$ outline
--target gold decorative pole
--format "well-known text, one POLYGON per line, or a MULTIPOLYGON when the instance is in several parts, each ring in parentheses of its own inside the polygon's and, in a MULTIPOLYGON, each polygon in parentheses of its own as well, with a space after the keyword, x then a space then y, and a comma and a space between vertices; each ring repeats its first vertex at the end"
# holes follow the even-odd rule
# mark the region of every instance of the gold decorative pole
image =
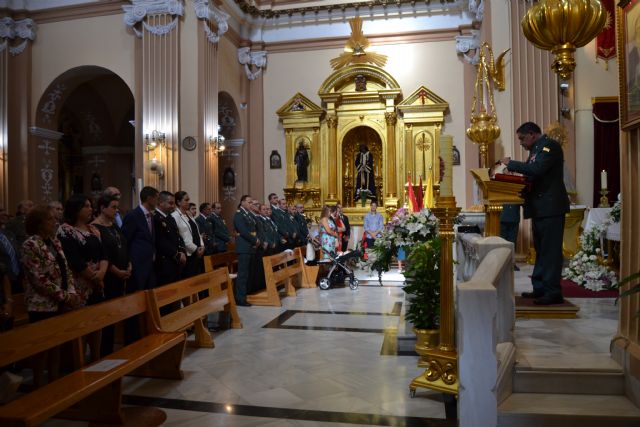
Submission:
POLYGON ((544 50, 550 50, 555 57, 551 67, 562 79, 568 80, 576 66, 575 60, 573 55, 576 49, 587 44, 602 31, 607 21, 607 12, 599 0, 541 0, 529 9, 521 22, 524 36, 537 47, 544 50))
POLYGON ((385 117, 387 128, 387 172, 386 176, 387 184, 387 198, 395 198, 396 196, 396 154, 395 128, 397 121, 397 114, 394 112, 386 112, 385 117))
POLYGON ((440 185, 440 194, 433 212, 439 220, 439 234, 441 242, 440 268, 440 339, 439 346, 435 349, 425 349, 417 366, 427 368, 424 373, 414 379, 410 385, 412 395, 417 387, 428 388, 451 394, 458 395, 458 378, 457 355, 455 343, 455 311, 453 291, 453 259, 454 221, 461 209, 456 204, 452 186, 452 136, 442 135, 441 140, 441 147, 440 154, 444 161, 445 167, 444 175, 440 185))
POLYGON ((332 203, 337 202, 337 175, 336 177, 337 169, 336 165, 337 159, 337 118, 335 115, 331 115, 326 118, 329 131, 329 163, 329 193, 326 201, 332 203))

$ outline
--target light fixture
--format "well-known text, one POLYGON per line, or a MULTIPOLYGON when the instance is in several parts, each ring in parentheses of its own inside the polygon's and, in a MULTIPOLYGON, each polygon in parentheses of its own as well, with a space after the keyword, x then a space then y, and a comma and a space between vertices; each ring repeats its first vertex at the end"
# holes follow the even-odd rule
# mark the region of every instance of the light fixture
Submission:
POLYGON ((215 155, 217 155, 225 150, 226 148, 224 144, 225 138, 220 132, 221 129, 219 125, 218 128, 218 135, 214 137, 215 136, 210 136, 209 139, 210 145, 215 155))
POLYGON ((537 47, 544 50, 549 50, 555 57, 551 68, 564 80, 568 80, 576 66, 574 55, 576 49, 587 44, 602 31, 607 21, 607 11, 599 0, 541 0, 531 7, 521 22, 524 36, 537 47))
POLYGON ((151 134, 145 134, 144 138, 145 146, 146 151, 150 151, 154 150, 158 146, 165 146, 165 133, 156 130, 152 130, 151 134))
POLYGON ((154 156, 150 161, 148 167, 149 167, 149 171, 157 175, 161 178, 164 176, 164 167, 163 163, 154 156))
POLYGON ((565 118, 570 118, 570 108, 566 105, 565 100, 568 95, 569 87, 569 83, 565 81, 561 81, 559 85, 560 108, 560 112, 565 118))

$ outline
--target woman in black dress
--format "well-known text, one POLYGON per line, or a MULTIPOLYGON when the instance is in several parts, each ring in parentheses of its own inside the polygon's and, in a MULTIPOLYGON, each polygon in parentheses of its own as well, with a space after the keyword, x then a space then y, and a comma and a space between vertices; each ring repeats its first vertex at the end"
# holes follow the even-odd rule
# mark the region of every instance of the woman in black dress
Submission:
MULTIPOLYGON (((132 266, 129 259, 126 239, 119 227, 115 223, 115 218, 119 208, 119 197, 110 195, 103 195, 98 199, 97 208, 98 215, 92 224, 100 231, 102 244, 108 263, 107 271, 104 277, 104 296, 106 300, 124 296, 126 283, 131 275, 132 266)), ((114 325, 103 329, 102 334, 101 358, 113 352, 114 340, 114 325)))
MULTIPOLYGON (((102 245, 100 233, 97 228, 90 224, 93 212, 91 202, 87 196, 75 194, 66 201, 64 212, 64 222, 59 228, 57 233, 75 281, 77 293, 81 296, 86 305, 92 305, 104 300, 104 278, 108 264, 106 256, 102 245)), ((92 360, 97 360, 100 352, 100 332, 88 335, 87 339, 90 349, 92 360)))

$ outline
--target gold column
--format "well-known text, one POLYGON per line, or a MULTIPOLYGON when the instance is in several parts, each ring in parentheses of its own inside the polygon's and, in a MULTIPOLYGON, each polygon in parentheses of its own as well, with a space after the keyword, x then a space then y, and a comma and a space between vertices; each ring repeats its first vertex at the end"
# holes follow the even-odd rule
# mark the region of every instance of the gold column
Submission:
POLYGON ((328 189, 329 193, 326 199, 327 202, 332 203, 337 202, 337 125, 338 121, 336 115, 331 115, 326 118, 329 131, 328 157, 329 171, 329 185, 328 189))
POLYGON ((396 182, 396 147, 395 134, 397 119, 397 114, 394 112, 386 112, 385 117, 387 128, 387 150, 386 154, 387 158, 387 171, 386 175, 387 187, 387 198, 391 199, 395 198, 397 193, 396 182))
MULTIPOLYGON (((313 127, 312 146, 312 152, 313 158, 317 159, 321 159, 320 152, 320 133, 318 127, 313 127)), ((312 178, 312 182, 317 183, 320 181, 320 166, 317 164, 311 164, 310 167, 311 171, 310 176, 312 178)))
POLYGON ((493 236, 500 236, 500 220, 501 214, 503 210, 503 203, 494 203, 488 202, 485 206, 485 214, 486 218, 485 225, 485 230, 484 234, 486 237, 493 236))
POLYGON ((455 197, 439 197, 433 212, 439 220, 439 234, 441 241, 440 268, 440 342, 438 348, 426 350, 422 355, 418 366, 427 368, 424 373, 414 379, 410 385, 411 394, 418 387, 428 388, 451 394, 458 394, 458 380, 457 353, 455 343, 455 311, 453 289, 453 242, 455 235, 453 222, 461 209, 457 207, 455 197))

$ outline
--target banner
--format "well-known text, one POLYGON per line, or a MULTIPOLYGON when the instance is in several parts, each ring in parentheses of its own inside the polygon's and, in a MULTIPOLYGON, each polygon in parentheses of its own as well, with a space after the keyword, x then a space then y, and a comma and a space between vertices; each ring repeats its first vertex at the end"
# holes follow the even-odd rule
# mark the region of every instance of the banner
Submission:
POLYGON ((601 33, 597 36, 596 43, 596 63, 600 59, 604 60, 608 70, 608 61, 616 57, 617 54, 616 49, 615 15, 615 0, 600 0, 607 13, 607 20, 604 28, 601 33))

